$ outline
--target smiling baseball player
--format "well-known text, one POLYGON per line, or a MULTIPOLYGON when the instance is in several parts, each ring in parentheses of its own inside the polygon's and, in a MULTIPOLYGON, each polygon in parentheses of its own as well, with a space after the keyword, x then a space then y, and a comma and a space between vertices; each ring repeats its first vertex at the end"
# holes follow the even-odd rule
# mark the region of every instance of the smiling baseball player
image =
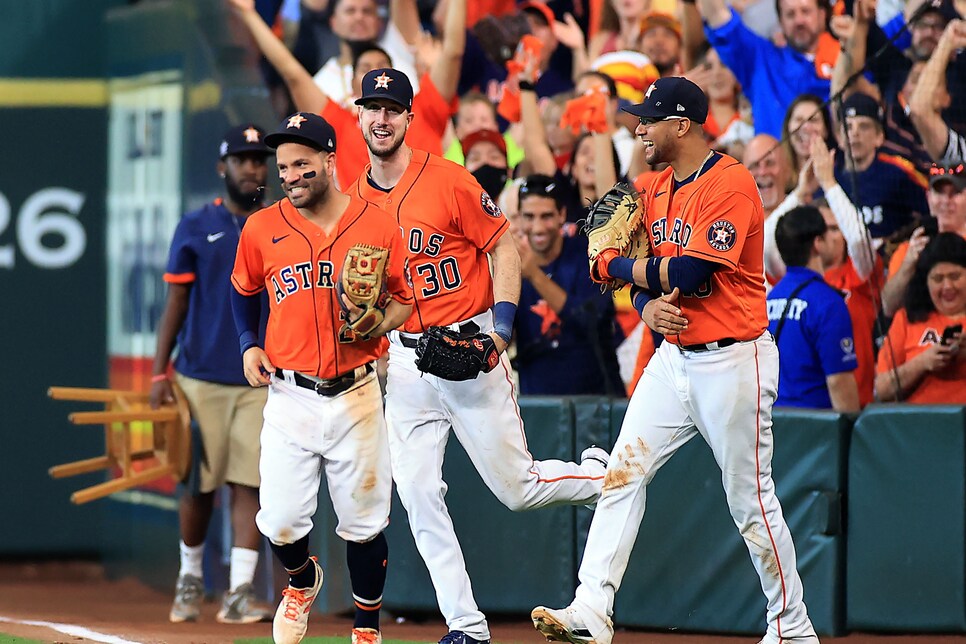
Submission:
POLYGON ((603 490, 590 528, 578 576, 580 582, 573 604, 563 609, 535 608, 531 615, 536 628, 549 639, 583 643, 609 644, 612 640, 614 595, 624 575, 645 509, 646 487, 662 465, 683 445, 699 434, 709 445, 720 468, 730 512, 749 551, 767 599, 767 632, 760 644, 818 644, 806 611, 791 535, 784 520, 771 475, 773 443, 771 410, 777 395, 778 351, 768 328, 763 275, 763 206, 752 176, 735 158, 709 150, 700 128, 708 113, 708 99, 699 87, 684 78, 668 77, 652 83, 642 103, 624 109, 641 120, 635 134, 645 143, 648 164, 669 163, 669 167, 654 176, 645 187, 643 198, 644 222, 655 257, 635 260, 608 250, 597 256, 593 269, 604 281, 619 280, 635 284, 631 297, 648 327, 666 339, 652 356, 630 400, 608 468, 603 490))
POLYGON ((558 504, 592 504, 599 495, 607 453, 596 446, 583 451, 581 464, 558 461, 535 461, 529 452, 504 351, 509 339, 520 288, 520 260, 503 213, 465 168, 407 145, 404 139, 410 122, 420 116, 412 112, 412 88, 408 78, 396 69, 377 69, 364 76, 359 121, 369 149, 371 164, 349 191, 389 211, 400 224, 410 255, 408 269, 415 300, 413 312, 400 331, 391 332, 386 403, 393 476, 419 551, 431 575, 440 608, 450 630, 441 640, 441 644, 471 644, 490 641, 489 628, 474 599, 463 556, 444 500, 443 458, 450 429, 454 432, 490 491, 512 511, 558 504), (416 366, 417 354, 424 371, 416 366))
POLYGON ((404 276, 405 252, 396 222, 387 213, 361 199, 340 193, 331 182, 335 164, 335 132, 321 116, 297 112, 264 141, 277 149, 276 160, 286 198, 252 215, 242 233, 233 273, 233 310, 239 334, 246 378, 252 386, 270 385, 261 438, 261 507, 255 521, 291 577, 274 619, 273 636, 276 644, 297 644, 305 634, 309 612, 322 584, 322 570, 308 552, 322 471, 338 521, 335 532, 347 542, 347 560, 356 612, 351 644, 379 644, 379 617, 388 550, 383 531, 388 524, 391 490, 388 447, 381 392, 372 363, 386 352, 385 332, 401 324, 411 310, 412 292, 404 276), (257 344, 258 294, 267 290, 270 308, 264 348, 257 344), (358 306, 351 296, 370 291, 373 307, 358 306))

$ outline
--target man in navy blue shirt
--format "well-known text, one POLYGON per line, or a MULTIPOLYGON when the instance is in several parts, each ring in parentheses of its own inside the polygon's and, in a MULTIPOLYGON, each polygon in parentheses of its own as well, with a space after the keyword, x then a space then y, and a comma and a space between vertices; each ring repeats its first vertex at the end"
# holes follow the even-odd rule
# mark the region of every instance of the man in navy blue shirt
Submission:
POLYGON ((150 398, 152 408, 175 401, 169 376, 169 361, 176 345, 179 351, 174 362, 174 376, 188 401, 192 416, 200 428, 202 455, 193 489, 183 491, 179 504, 181 562, 175 598, 168 618, 173 622, 197 621, 203 592, 202 563, 205 537, 212 514, 215 490, 227 482, 231 489, 231 510, 234 539, 230 557, 230 585, 216 619, 223 623, 250 623, 271 619, 274 611, 256 602, 252 582, 257 564, 261 537, 253 520, 258 509, 259 439, 267 390, 250 387, 245 377, 230 302, 230 278, 241 230, 248 215, 263 207, 264 187, 267 175, 266 157, 273 153, 263 142, 264 131, 251 123, 229 129, 220 145, 217 170, 225 183, 225 196, 196 211, 185 214, 175 229, 164 279, 168 284, 168 296, 159 327, 150 398))
POLYGON ((874 98, 861 93, 854 93, 844 101, 845 128, 840 128, 840 146, 845 152, 836 159, 835 178, 862 214, 873 238, 881 240, 927 216, 929 211, 926 196, 927 180, 908 159, 883 153, 878 150, 885 140, 881 108, 874 98))
POLYGON ((825 263, 832 263, 834 249, 827 241, 827 224, 819 210, 811 206, 800 206, 785 214, 778 223, 775 235, 779 252, 788 270, 767 296, 767 310, 770 332, 776 337, 780 358, 780 365, 777 406, 783 406, 831 409, 841 412, 856 412, 860 410, 859 395, 854 373, 858 366, 854 343, 852 323, 843 295, 825 282, 822 275, 825 263))
POLYGON ((514 362, 519 373, 521 394, 567 395, 590 394, 625 396, 625 388, 620 376, 616 352, 615 309, 612 298, 590 280, 587 261, 587 240, 586 236, 565 237, 560 233, 567 217, 562 201, 564 194, 553 178, 545 175, 530 175, 520 187, 518 223, 526 239, 519 246, 521 256, 523 283, 515 320, 517 355, 514 362))

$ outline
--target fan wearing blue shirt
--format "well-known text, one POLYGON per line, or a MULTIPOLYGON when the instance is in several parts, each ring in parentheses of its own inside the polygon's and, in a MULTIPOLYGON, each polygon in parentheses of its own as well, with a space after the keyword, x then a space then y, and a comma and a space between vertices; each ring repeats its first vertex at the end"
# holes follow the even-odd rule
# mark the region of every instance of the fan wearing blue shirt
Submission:
POLYGON ((839 140, 844 153, 836 159, 835 178, 861 213, 873 239, 886 238, 928 215, 929 211, 926 199, 927 179, 908 159, 880 152, 880 148, 885 140, 882 109, 874 98, 862 93, 854 93, 844 101, 842 108, 845 118, 845 127, 840 127, 839 140))
POLYGON ((591 394, 625 396, 626 390, 620 375, 616 352, 616 335, 615 308, 612 297, 590 279, 587 263, 587 236, 565 237, 560 233, 567 218, 561 186, 549 175, 530 175, 521 185, 519 191, 519 228, 525 239, 519 242, 523 278, 520 298, 514 322, 517 352, 513 365, 518 369, 521 394, 562 395, 591 394))
POLYGON ((825 30, 830 7, 827 0, 776 0, 779 22, 787 45, 779 46, 755 33, 746 26, 737 12, 723 0, 698 0, 697 5, 704 22, 708 40, 723 62, 735 75, 751 103, 756 134, 766 133, 780 139, 783 119, 790 105, 798 95, 809 93, 827 100, 830 90, 830 80, 840 49, 838 42, 825 30))
MULTIPOLYGON (((271 619, 273 610, 256 602, 252 584, 262 540, 254 521, 259 505, 259 440, 267 389, 250 388, 244 374, 230 302, 230 277, 242 228, 248 216, 262 207, 267 173, 266 157, 273 153, 263 142, 264 131, 251 123, 231 128, 220 143, 217 170, 225 183, 225 197, 183 216, 175 230, 164 277, 169 290, 159 326, 150 397, 151 408, 175 402, 168 362, 177 346, 173 376, 188 402, 193 420, 199 428, 201 448, 195 472, 179 500, 181 563, 169 620, 176 623, 197 621, 203 596, 202 562, 205 538, 213 511, 214 491, 225 483, 230 486, 233 541, 230 557, 229 589, 215 618, 222 623, 250 623, 271 619)), ((267 309, 265 304, 261 329, 263 336, 267 309)))
POLYGON ((834 261, 830 254, 835 250, 826 241, 827 225, 820 211, 813 206, 800 206, 789 211, 778 223, 775 236, 778 249, 788 271, 767 296, 767 309, 770 332, 775 336, 780 356, 780 367, 777 406, 831 409, 840 412, 856 412, 860 410, 858 389, 854 374, 857 364, 851 319, 842 294, 824 281, 822 274, 825 264, 834 261))

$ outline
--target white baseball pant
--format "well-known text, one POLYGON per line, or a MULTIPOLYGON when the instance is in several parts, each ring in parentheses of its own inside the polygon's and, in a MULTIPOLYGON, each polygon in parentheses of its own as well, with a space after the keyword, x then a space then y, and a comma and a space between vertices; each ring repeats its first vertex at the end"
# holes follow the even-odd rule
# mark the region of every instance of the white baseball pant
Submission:
MULTIPOLYGON (((393 476, 418 549, 430 573, 440 609, 450 630, 460 630, 481 641, 490 639, 487 621, 475 602, 464 560, 444 498, 447 487, 441 476, 446 443, 451 428, 487 487, 509 510, 518 511, 560 504, 589 504, 598 498, 602 482, 598 469, 560 460, 535 461, 529 452, 506 355, 492 372, 480 374, 475 380, 452 382, 419 372, 415 365, 415 349, 402 346, 399 332, 391 332, 386 405, 393 476)), ((489 310, 473 319, 483 330, 493 329, 489 310)))
POLYGON ((338 522, 335 532, 346 541, 365 542, 375 537, 387 527, 391 500, 391 478, 387 434, 380 387, 375 373, 369 374, 344 393, 333 397, 323 397, 309 389, 296 386, 287 373, 284 380, 273 376, 264 413, 264 426, 261 434, 260 485, 260 509, 256 516, 256 525, 275 545, 293 543, 310 532, 317 507, 321 473, 325 472, 330 497, 338 522))
POLYGON ((578 575, 579 581, 574 605, 592 633, 599 633, 613 612, 614 597, 624 575, 645 510, 646 487, 663 464, 684 444, 699 433, 709 445, 722 472, 722 482, 732 516, 746 543, 767 600, 768 638, 815 636, 803 600, 803 587, 797 570, 794 545, 775 492, 771 468, 773 450, 772 407, 776 398, 779 368, 777 348, 769 332, 757 339, 710 351, 684 351, 665 341, 651 359, 630 401, 607 470, 604 487, 593 518, 578 575))

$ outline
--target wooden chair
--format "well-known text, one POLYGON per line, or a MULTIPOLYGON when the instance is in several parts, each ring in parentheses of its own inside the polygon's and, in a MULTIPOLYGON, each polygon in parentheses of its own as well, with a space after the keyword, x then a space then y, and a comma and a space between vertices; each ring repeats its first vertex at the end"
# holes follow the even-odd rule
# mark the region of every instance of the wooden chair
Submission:
POLYGON ((168 476, 181 480, 185 477, 190 463, 191 447, 190 411, 184 393, 172 382, 176 399, 175 403, 155 410, 150 409, 147 392, 89 388, 51 387, 47 393, 52 399, 104 403, 104 411, 72 412, 68 417, 71 423, 78 425, 104 425, 105 455, 50 467, 49 474, 54 478, 62 478, 103 470, 119 470, 120 477, 79 490, 71 495, 71 501, 76 504, 82 504, 168 476), (139 470, 134 466, 143 462, 147 465, 139 470))

